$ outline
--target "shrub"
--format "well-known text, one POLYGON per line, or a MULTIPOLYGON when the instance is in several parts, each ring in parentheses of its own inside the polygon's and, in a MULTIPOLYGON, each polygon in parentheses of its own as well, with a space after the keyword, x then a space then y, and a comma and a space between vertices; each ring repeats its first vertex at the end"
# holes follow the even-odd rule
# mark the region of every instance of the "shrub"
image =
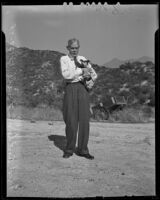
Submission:
POLYGON ((21 106, 9 107, 8 105, 7 110, 7 118, 15 119, 32 120, 63 120, 61 111, 53 107, 34 107, 36 108, 21 106))
MULTIPOLYGON (((63 120, 62 111, 54 107, 42 106, 34 107, 36 108, 21 106, 8 106, 7 109, 7 118, 15 119, 30 120, 63 120)), ((136 106, 134 107, 127 107, 122 110, 116 111, 115 111, 111 114, 109 116, 108 122, 127 122, 131 123, 148 122, 151 120, 153 121, 155 117, 155 111, 153 107, 145 106, 136 106)), ((104 113, 98 113, 97 117, 93 120, 100 121, 101 121, 107 118, 104 115, 104 113)))
POLYGON ((111 114, 109 120, 113 122, 122 122, 137 123, 141 122, 141 123, 145 122, 149 122, 151 118, 154 118, 154 109, 147 106, 143 106, 145 107, 137 108, 127 108, 127 107, 122 110, 115 112, 111 114))

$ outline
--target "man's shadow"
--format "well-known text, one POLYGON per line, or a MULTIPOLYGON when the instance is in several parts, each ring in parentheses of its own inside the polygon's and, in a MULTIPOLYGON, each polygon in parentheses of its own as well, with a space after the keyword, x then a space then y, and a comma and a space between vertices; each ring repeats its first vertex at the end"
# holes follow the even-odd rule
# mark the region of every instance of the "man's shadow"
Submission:
POLYGON ((60 150, 64 151, 66 146, 66 137, 65 136, 57 135, 49 135, 48 138, 50 141, 53 141, 54 145, 60 149, 60 150))

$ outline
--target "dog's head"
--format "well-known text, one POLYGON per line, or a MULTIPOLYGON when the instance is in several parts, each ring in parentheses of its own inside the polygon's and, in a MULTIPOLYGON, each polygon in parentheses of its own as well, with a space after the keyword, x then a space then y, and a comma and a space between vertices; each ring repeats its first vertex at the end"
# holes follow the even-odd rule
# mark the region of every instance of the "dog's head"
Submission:
POLYGON ((81 61, 81 63, 87 64, 91 61, 89 60, 81 60, 83 59, 79 60, 81 61))

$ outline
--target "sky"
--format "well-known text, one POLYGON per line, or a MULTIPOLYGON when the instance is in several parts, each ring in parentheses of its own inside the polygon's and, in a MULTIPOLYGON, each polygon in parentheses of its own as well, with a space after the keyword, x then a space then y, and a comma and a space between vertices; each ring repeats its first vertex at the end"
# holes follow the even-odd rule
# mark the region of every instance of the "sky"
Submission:
POLYGON ((136 58, 143 56, 148 56, 154 58, 155 53, 154 50, 154 36, 155 32, 158 28, 158 4, 132 5, 124 5, 116 4, 115 6, 106 4, 102 6, 93 4, 88 6, 84 5, 58 5, 38 6, 34 5, 30 6, 2 6, 2 29, 6 36, 6 41, 11 44, 17 47, 27 47, 31 49, 46 50, 53 50, 68 54, 66 47, 68 39, 77 38, 80 42, 80 55, 84 56, 92 62, 102 65, 114 58, 117 58, 121 60, 136 58))

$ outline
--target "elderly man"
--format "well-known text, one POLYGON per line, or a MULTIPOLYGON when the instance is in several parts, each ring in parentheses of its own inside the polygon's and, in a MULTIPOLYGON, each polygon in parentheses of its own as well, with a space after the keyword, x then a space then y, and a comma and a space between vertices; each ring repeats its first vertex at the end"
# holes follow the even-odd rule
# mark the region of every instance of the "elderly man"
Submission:
POLYGON ((62 75, 66 81, 66 85, 63 106, 63 115, 64 121, 66 125, 66 135, 67 143, 66 148, 63 155, 64 158, 69 158, 76 151, 76 155, 84 157, 88 159, 94 159, 94 156, 90 155, 88 150, 89 130, 89 120, 90 116, 89 105, 89 94, 88 90, 92 88, 96 79, 97 79, 97 75, 90 63, 88 63, 85 57, 78 55, 80 45, 79 40, 75 39, 69 39, 67 47, 69 54, 61 57, 60 62, 62 75), (78 131, 78 146, 76 150, 76 145, 77 133, 78 131))

